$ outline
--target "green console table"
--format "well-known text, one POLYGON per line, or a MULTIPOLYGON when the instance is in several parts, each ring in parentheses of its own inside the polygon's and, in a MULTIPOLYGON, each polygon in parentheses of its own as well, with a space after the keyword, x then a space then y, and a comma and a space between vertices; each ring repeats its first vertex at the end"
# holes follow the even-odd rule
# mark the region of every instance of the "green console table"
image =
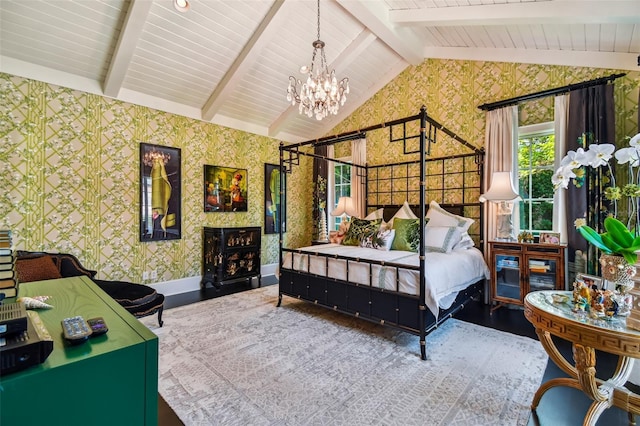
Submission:
POLYGON ((52 295, 47 302, 55 308, 37 311, 54 342, 54 349, 44 363, 27 369, 0 377, 0 425, 21 425, 158 425, 158 340, 156 336, 89 279, 84 276, 26 283, 20 285, 18 296, 52 295), (88 342, 75 346, 67 346, 62 335, 61 319, 78 315, 85 318, 102 317, 110 330, 104 335, 90 338, 88 342))

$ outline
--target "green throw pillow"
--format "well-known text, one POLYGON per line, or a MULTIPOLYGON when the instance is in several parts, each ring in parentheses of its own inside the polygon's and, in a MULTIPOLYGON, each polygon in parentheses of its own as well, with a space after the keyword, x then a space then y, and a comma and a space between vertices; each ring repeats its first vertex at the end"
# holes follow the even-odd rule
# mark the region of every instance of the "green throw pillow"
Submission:
POLYGON ((419 229, 420 219, 411 219, 395 218, 393 224, 393 228, 395 231, 395 236, 391 248, 393 250, 398 250, 418 252, 420 240, 419 229))
POLYGON ((369 220, 353 218, 351 221, 349 228, 341 244, 345 245, 360 246, 362 241, 363 241, 368 237, 377 233, 379 229, 382 219, 369 220))

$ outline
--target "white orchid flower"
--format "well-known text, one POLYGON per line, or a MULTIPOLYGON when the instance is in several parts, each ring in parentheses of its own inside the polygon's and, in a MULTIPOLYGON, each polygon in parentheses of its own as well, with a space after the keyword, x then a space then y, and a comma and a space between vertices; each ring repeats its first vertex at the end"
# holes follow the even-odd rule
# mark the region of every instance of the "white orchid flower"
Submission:
POLYGON ((630 139, 630 146, 638 148, 640 148, 640 132, 630 139))
POLYGON ((587 152, 582 148, 577 148, 576 153, 574 161, 576 161, 579 165, 580 166, 589 166, 590 162, 589 156, 587 152))
POLYGON ((577 177, 573 170, 571 166, 560 166, 557 170, 552 177, 552 183, 555 189, 561 188, 566 190, 571 179, 577 177))
POLYGON ((616 151, 614 155, 618 164, 624 164, 629 163, 631 167, 636 167, 640 165, 640 156, 637 148, 633 147, 628 147, 626 148, 622 148, 616 151))
POLYGON ((589 149, 585 154, 588 158, 588 164, 592 167, 596 168, 602 166, 607 165, 609 160, 611 159, 612 155, 615 150, 615 146, 612 144, 589 144, 589 149))
POLYGON ((578 148, 577 151, 570 150, 563 158, 560 163, 560 167, 570 167, 570 169, 576 169, 580 167, 589 165, 588 160, 585 155, 583 148, 578 148))

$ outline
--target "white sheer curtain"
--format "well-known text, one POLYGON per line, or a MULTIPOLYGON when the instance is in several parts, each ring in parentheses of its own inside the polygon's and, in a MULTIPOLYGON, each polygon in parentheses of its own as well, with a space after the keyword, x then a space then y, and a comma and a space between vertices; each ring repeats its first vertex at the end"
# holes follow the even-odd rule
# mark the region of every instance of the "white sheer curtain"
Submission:
MULTIPOLYGON (((363 178, 360 177, 360 171, 353 167, 351 174, 351 196, 353 199, 358 213, 357 218, 364 218, 366 215, 365 209, 366 199, 365 189, 363 183, 363 178)), ((366 138, 360 138, 362 139, 352 140, 351 152, 352 154, 352 164, 366 165, 366 138)))
MULTIPOLYGON (((335 217, 331 215, 331 211, 336 207, 335 196, 335 178, 334 180, 335 173, 334 169, 335 163, 330 161, 328 162, 327 185, 327 206, 326 211, 328 219, 328 223, 329 231, 335 230, 335 217)), ((334 158, 335 152, 333 145, 327 145, 326 158, 334 158)))
MULTIPOLYGON (((560 162, 567 151, 567 135, 569 107, 569 94, 556 96, 554 100, 555 154, 554 171, 560 167, 560 162)), ((567 243, 567 237, 566 198, 567 191, 555 191, 554 198, 553 221, 553 230, 560 233, 561 237, 561 243, 567 243)))
MULTIPOLYGON (((484 193, 490 188, 492 173, 500 171, 509 171, 513 172, 514 166, 517 162, 516 154, 513 148, 514 142, 517 138, 518 118, 518 107, 516 105, 488 111, 486 115, 485 150, 486 150, 484 172, 484 193)), ((485 225, 484 230, 485 240, 483 249, 486 257, 490 255, 487 242, 495 237, 498 228, 497 217, 498 204, 487 201, 484 205, 485 211, 485 225)), ((516 213, 514 221, 515 232, 517 233, 519 221, 516 213)), ((514 206, 514 213, 518 210, 514 206)))

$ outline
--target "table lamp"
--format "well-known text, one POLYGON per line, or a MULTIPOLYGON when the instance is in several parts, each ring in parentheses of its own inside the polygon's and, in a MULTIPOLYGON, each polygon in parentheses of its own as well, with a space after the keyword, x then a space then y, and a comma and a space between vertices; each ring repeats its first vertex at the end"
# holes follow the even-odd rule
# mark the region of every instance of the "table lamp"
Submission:
POLYGON ((357 215, 357 211, 353 199, 350 197, 340 197, 336 208, 331 211, 331 216, 342 216, 340 227, 342 231, 345 226, 348 222, 347 216, 353 216, 357 215))
POLYGON ((496 241, 515 241, 515 237, 513 231, 512 214, 513 206, 512 201, 521 200, 521 198, 514 188, 511 177, 511 172, 505 171, 493 172, 490 188, 487 192, 479 197, 479 202, 491 201, 498 204, 497 232, 496 241))

